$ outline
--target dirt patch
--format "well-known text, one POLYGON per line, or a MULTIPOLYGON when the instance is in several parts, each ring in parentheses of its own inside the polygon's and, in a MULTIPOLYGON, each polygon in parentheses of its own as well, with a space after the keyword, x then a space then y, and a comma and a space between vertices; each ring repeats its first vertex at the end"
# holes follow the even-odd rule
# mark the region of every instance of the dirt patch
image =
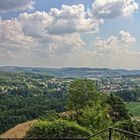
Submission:
POLYGON ((19 124, 13 128, 12 128, 1 135, 0 134, 0 138, 23 138, 26 134, 26 133, 29 129, 30 128, 34 125, 33 124, 37 122, 37 120, 31 120, 33 121, 29 121, 19 124))

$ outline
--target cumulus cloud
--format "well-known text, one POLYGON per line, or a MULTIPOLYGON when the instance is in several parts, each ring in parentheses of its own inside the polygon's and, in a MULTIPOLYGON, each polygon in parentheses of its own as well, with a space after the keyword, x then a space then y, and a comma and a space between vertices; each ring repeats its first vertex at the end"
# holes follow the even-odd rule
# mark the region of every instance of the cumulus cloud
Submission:
POLYGON ((97 60, 100 60, 100 64, 103 66, 107 67, 120 68, 127 68, 129 69, 130 67, 137 68, 137 67, 140 63, 139 61, 140 55, 140 51, 135 51, 131 49, 131 46, 134 45, 134 44, 136 40, 130 33, 124 31, 120 31, 118 37, 112 36, 106 39, 98 38, 96 40, 94 46, 95 44, 96 48, 94 55, 91 56, 96 57, 97 60))
MULTIPOLYGON (((106 39, 97 38, 93 45, 93 49, 88 50, 88 44, 91 40, 88 42, 86 42, 82 39, 81 34, 91 32, 94 33, 99 30, 99 25, 103 24, 103 20, 104 16, 98 15, 94 12, 94 8, 98 5, 96 0, 93 6, 93 13, 88 13, 85 8, 83 4, 68 6, 64 5, 59 9, 53 8, 48 12, 41 12, 37 11, 33 13, 24 13, 20 14, 17 18, 13 18, 8 20, 4 20, 0 19, 0 64, 11 64, 16 65, 20 64, 23 65, 36 66, 34 65, 43 66, 53 66, 57 67, 68 66, 77 66, 110 67, 117 68, 118 66, 127 68, 132 67, 139 66, 140 64, 137 64, 140 56, 140 52, 132 51, 132 47, 136 40, 129 32, 121 31, 118 36, 112 36, 106 39)), ((107 14, 107 17, 111 15, 111 17, 126 16, 132 15, 135 10, 131 10, 131 14, 125 14, 120 10, 111 7, 111 14, 109 15, 110 11, 105 9, 99 9, 103 13, 107 14), (118 10, 115 16, 113 11, 118 10)), ((122 2, 122 0, 113 0, 116 2, 118 1, 122 2)), ((109 0, 112 6, 113 1, 109 0)), ((104 7, 107 1, 104 1, 104 7)), ((130 5, 134 2, 133 1, 130 5)))
POLYGON ((42 37, 46 35, 47 33, 47 31, 46 31, 48 27, 52 24, 53 19, 48 13, 44 12, 41 12, 37 11, 35 12, 30 14, 26 13, 20 14, 18 18, 18 22, 21 24, 22 28, 23 31, 25 35, 36 37, 42 37))
POLYGON ((136 40, 129 32, 121 31, 120 34, 120 38, 122 42, 128 45, 132 45, 136 40))
POLYGON ((10 64, 10 62, 15 62, 20 61, 18 62, 24 61, 27 55, 31 57, 32 57, 33 53, 31 53, 31 49, 32 51, 35 47, 37 43, 37 42, 34 38, 30 36, 26 36, 22 30, 22 26, 21 25, 17 19, 13 19, 11 20, 1 20, 0 23, 0 63, 6 63, 6 62, 10 64))
POLYGON ((37 11, 33 13, 30 14, 26 13, 20 14, 18 18, 19 22, 22 24, 24 33, 27 35, 35 36, 38 37, 47 34, 53 35, 70 34, 80 32, 80 33, 87 32, 98 32, 99 28, 99 25, 103 23, 103 20, 96 19, 89 16, 88 15, 85 9, 84 5, 80 4, 78 5, 74 5, 70 6, 62 5, 61 9, 60 10, 55 8, 50 9, 50 12, 41 12, 37 11))
POLYGON ((85 44, 83 40, 81 39, 80 34, 75 32, 70 34, 62 34, 58 35, 54 34, 48 34, 47 29, 50 25, 53 19, 52 18, 48 13, 44 12, 34 12, 36 13, 29 14, 25 13, 20 15, 17 19, 4 20, 0 19, 0 53, 2 53, 0 57, 4 59, 9 59, 11 55, 11 60, 16 61, 17 56, 19 61, 19 58, 24 59, 35 57, 38 58, 42 57, 48 58, 49 56, 56 55, 61 55, 66 53, 70 53, 75 50, 78 49, 82 48, 85 44), (9 57, 5 58, 7 56, 9 56, 9 57))
POLYGON ((29 44, 32 44, 33 42, 33 41, 32 37, 28 36, 25 36, 22 30, 22 27, 19 22, 15 19, 11 20, 6 20, 2 21, 1 19, 0 24, 0 48, 11 49, 13 50, 14 48, 14 50, 19 49, 24 47, 25 48, 29 49, 29 44))
POLYGON ((69 66, 82 67, 80 66, 89 67, 99 67, 116 68, 116 69, 120 68, 135 69, 139 69, 140 63, 139 59, 140 57, 140 51, 135 51, 130 48, 134 45, 134 44, 136 40, 129 32, 121 31, 120 32, 118 36, 111 36, 105 39, 101 38, 98 37, 95 41, 93 45, 93 50, 90 50, 90 51, 85 47, 82 48, 71 53, 60 56, 52 56, 51 59, 52 66, 58 67, 65 66, 69 66))
POLYGON ((136 41, 135 37, 134 37, 128 32, 126 32, 122 30, 122 32, 121 30, 118 37, 112 36, 107 39, 104 40, 100 38, 97 38, 95 42, 95 46, 97 46, 99 48, 104 48, 102 49, 107 48, 115 48, 122 47, 120 48, 124 47, 128 47, 132 46, 135 42, 136 41))
POLYGON ((38 58, 42 57, 43 55, 46 59, 47 58, 54 55, 61 55, 73 52, 84 47, 85 43, 81 38, 80 33, 83 32, 93 31, 97 30, 98 27, 100 23, 99 21, 96 22, 88 16, 83 5, 79 4, 80 5, 67 6, 63 5, 61 9, 56 9, 52 8, 49 13, 45 12, 41 12, 37 11, 33 13, 24 13, 20 14, 17 18, 13 19, 5 20, 0 19, 0 50, 2 54, 5 50, 5 55, 0 55, 4 57, 5 57, 7 53, 8 56, 13 56, 10 58, 14 58, 15 55, 15 59, 19 54, 20 59, 24 54, 26 59, 31 57, 34 56, 38 58))
POLYGON ((62 5, 61 9, 59 10, 55 8, 52 8, 49 13, 52 18, 54 19, 51 25, 48 29, 48 33, 53 34, 61 34, 77 32, 82 32, 93 31, 97 32, 98 31, 98 27, 102 22, 101 20, 91 19, 88 15, 83 4, 78 4, 80 5, 71 5, 73 6, 62 5))
POLYGON ((122 16, 124 17, 131 16, 135 13, 134 12, 138 10, 139 8, 139 7, 138 3, 134 0, 96 0, 93 4, 92 6, 93 10, 92 8, 92 13, 95 17, 100 19, 101 18, 114 18, 122 16))
MULTIPOLYGON (((53 55, 49 58, 49 62, 47 61, 49 65, 49 66, 60 67, 68 66, 79 67, 99 67, 116 68, 116 69, 120 68, 135 69, 139 69, 140 63, 139 59, 140 57, 140 51, 134 51, 132 48, 136 40, 129 32, 121 31, 120 32, 118 36, 111 36, 105 39, 101 38, 98 37, 95 41, 93 45, 93 48, 90 50, 87 49, 86 45, 79 49, 73 51, 69 53, 67 53, 60 55, 53 55)), ((44 61, 45 59, 43 61, 43 58, 40 62, 40 63, 44 61)))
POLYGON ((32 1, 34 0, 0 0, 0 12, 6 12, 12 10, 20 10, 33 9, 34 2, 32 1))

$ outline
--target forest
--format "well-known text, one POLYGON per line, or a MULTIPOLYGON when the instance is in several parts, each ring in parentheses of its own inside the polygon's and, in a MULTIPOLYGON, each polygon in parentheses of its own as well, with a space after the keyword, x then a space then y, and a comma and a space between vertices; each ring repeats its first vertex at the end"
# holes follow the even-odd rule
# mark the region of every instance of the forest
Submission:
POLYGON ((38 118, 39 116, 47 114, 47 111, 55 109, 58 112, 62 112, 65 110, 64 108, 66 101, 66 90, 64 85, 62 89, 58 90, 57 91, 54 87, 58 85, 47 82, 47 86, 48 85, 46 88, 45 82, 46 82, 53 78, 47 75, 34 74, 24 73, 0 73, 0 127, 0 133, 4 132, 5 131, 19 123, 38 118))

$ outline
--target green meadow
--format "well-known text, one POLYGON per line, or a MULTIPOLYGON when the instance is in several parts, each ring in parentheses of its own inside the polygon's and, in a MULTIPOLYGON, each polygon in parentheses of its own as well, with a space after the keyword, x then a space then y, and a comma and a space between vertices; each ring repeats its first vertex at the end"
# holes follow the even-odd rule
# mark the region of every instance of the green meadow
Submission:
POLYGON ((127 108, 129 111, 131 113, 135 116, 133 117, 137 117, 140 118, 140 102, 129 102, 131 103, 127 103, 127 108))

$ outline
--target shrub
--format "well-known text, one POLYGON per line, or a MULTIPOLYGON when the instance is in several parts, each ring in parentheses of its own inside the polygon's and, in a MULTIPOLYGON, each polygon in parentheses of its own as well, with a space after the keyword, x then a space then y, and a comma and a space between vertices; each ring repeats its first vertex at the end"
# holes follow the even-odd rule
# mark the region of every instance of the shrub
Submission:
POLYGON ((60 120, 56 120, 49 122, 51 121, 41 121, 37 123, 27 132, 26 137, 27 138, 68 138, 66 137, 70 138, 73 138, 86 137, 91 135, 91 132, 87 129, 83 127, 82 127, 76 123, 75 122, 65 121, 67 120, 58 119, 60 120))

